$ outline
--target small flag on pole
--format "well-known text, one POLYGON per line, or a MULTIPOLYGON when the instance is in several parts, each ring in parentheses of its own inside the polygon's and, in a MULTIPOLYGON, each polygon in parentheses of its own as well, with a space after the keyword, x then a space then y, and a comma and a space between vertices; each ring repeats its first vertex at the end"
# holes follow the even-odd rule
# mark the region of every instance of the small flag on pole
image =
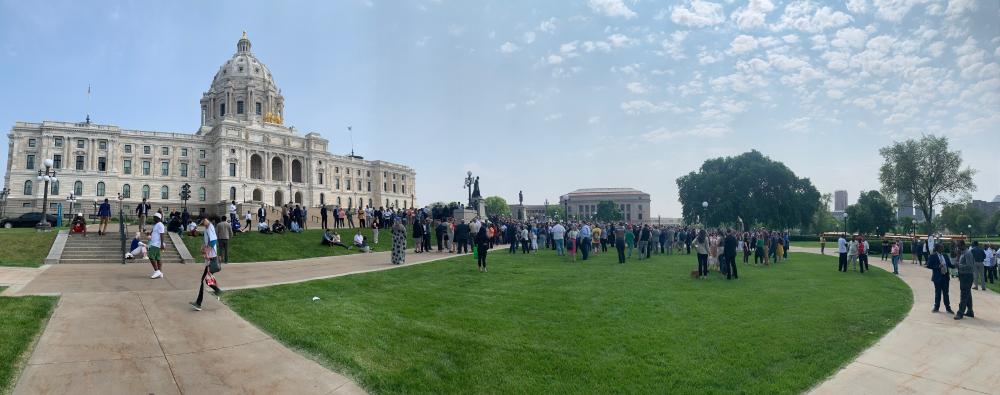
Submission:
POLYGON ((87 94, 90 95, 91 93, 91 85, 88 84, 87 94))

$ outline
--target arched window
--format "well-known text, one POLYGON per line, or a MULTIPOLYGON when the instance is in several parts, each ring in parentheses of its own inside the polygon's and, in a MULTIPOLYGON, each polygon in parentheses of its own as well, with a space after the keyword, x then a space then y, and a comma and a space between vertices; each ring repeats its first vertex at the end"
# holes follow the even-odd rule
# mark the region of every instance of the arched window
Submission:
POLYGON ((105 183, 103 182, 99 182, 98 181, 96 190, 97 192, 97 196, 105 196, 105 183))
POLYGON ((122 194, 123 198, 130 198, 130 195, 131 189, 129 184, 125 184, 123 185, 122 194))
POLYGON ((165 186, 161 186, 160 195, 160 199, 165 200, 169 199, 169 189, 168 187, 164 185, 165 186))
POLYGON ((199 201, 206 201, 207 197, 206 196, 206 190, 204 187, 200 187, 198 191, 198 197, 199 201))
POLYGON ((278 207, 284 204, 283 198, 283 194, 280 190, 276 190, 273 195, 274 201, 274 206, 278 207))
POLYGON ((258 202, 263 202, 262 193, 263 192, 259 189, 254 189, 252 195, 252 197, 253 201, 258 202))
POLYGON ((150 195, 150 187, 147 185, 143 185, 142 188, 142 199, 149 199, 150 195))
POLYGON ((278 157, 274 157, 272 160, 272 172, 271 179, 277 181, 284 181, 283 161, 278 157))
POLYGON ((341 206, 342 201, 341 198, 342 197, 337 197, 337 206, 341 206))
POLYGON ((374 208, 373 205, 373 201, 370 197, 368 200, 368 206, 374 208))
POLYGON ((351 197, 349 197, 348 200, 348 207, 351 208, 353 207, 353 202, 351 197))
POLYGON ((320 204, 321 206, 325 205, 325 195, 324 193, 320 193, 320 204))
POLYGON ((263 179, 263 170, 262 159, 258 154, 253 154, 250 159, 250 173, 251 179, 263 179))
POLYGON ((32 195, 33 193, 33 184, 31 180, 27 180, 24 184, 23 189, 23 194, 26 195, 32 195))
POLYGON ((292 168, 292 182, 302 182, 302 166, 300 160, 293 160, 291 164, 292 168))
POLYGON ((393 207, 396 208, 394 207, 399 207, 399 200, 397 200, 399 199, 395 200, 395 203, 393 207))
POLYGON ((74 194, 77 196, 82 196, 83 194, 83 184, 80 180, 74 182, 74 194))
POLYGON ((50 183, 51 187, 50 188, 50 195, 58 195, 59 193, 59 181, 55 181, 50 183))
POLYGON ((229 200, 231 201, 235 201, 236 199, 236 188, 234 187, 230 187, 229 194, 229 200))
POLYGON ((302 193, 300 192, 295 192, 294 198, 294 202, 300 204, 302 203, 302 193))

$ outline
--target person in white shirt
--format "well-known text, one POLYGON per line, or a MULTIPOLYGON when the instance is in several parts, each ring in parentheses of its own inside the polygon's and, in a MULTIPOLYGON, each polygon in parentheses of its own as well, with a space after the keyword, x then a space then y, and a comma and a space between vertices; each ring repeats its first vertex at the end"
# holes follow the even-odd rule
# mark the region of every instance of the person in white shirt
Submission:
POLYGON ((218 265, 218 250, 217 252, 218 239, 215 227, 208 219, 202 219, 202 225, 204 226, 203 237, 202 253, 205 260, 205 265, 201 279, 198 295, 195 301, 190 303, 192 307, 195 311, 201 311, 204 292, 204 287, 207 283, 213 290, 218 298, 223 292, 218 286, 210 270, 212 263, 218 265))
POLYGON ((557 256, 565 255, 565 236, 566 228, 560 223, 558 223, 551 228, 551 232, 552 238, 556 246, 557 256))
POLYGON ((162 237, 164 237, 166 230, 162 222, 162 214, 158 213, 154 213, 154 224, 151 230, 150 237, 150 241, 148 251, 150 261, 154 270, 150 278, 152 279, 163 278, 162 268, 161 253, 163 246, 162 237))
POLYGON ((364 236, 362 234, 359 228, 353 239, 354 246, 358 247, 360 251, 367 252, 371 252, 369 248, 365 242, 364 236))
POLYGON ((838 271, 845 272, 847 271, 848 261, 847 257, 848 249, 847 242, 843 233, 838 239, 838 246, 839 262, 838 271))
POLYGON ((244 228, 243 232, 249 232, 252 224, 252 216, 250 211, 248 210, 244 218, 246 223, 245 230, 244 228))
POLYGON ((997 268, 1000 263, 1000 253, 999 253, 993 249, 992 245, 988 244, 986 246, 985 254, 986 258, 984 262, 984 277, 988 283, 994 284, 997 277, 997 268))

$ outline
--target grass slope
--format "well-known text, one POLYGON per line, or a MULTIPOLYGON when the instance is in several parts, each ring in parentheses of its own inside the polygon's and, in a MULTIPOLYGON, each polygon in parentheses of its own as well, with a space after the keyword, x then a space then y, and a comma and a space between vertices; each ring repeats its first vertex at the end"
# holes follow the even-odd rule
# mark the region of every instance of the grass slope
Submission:
MULTIPOLYGON (((0 297, 0 394, 10 393, 15 382, 17 375, 27 358, 26 351, 40 332, 45 321, 50 315, 57 301, 57 297, 51 297, 29 296, 31 297, 0 297)), ((4 287, 0 287, 1 293, 4 287)))
POLYGON ((741 280, 729 282, 717 276, 703 282, 688 277, 695 264, 695 256, 655 256, 652 260, 618 265, 613 254, 604 254, 584 263, 570 263, 548 251, 535 255, 509 255, 505 252, 490 252, 490 273, 478 273, 471 255, 407 268, 289 285, 229 292, 224 299, 238 313, 286 343, 357 379, 367 389, 375 393, 800 393, 834 372, 894 326, 909 310, 913 300, 909 288, 899 279, 879 269, 866 274, 836 272, 836 258, 794 253, 790 262, 767 268, 740 266, 741 280))
MULTIPOLYGON (((288 232, 281 234, 264 234, 257 232, 250 232, 235 234, 229 243, 230 263, 238 263, 287 260, 359 253, 357 249, 346 250, 340 247, 332 247, 321 245, 322 230, 316 229, 308 229, 299 234, 288 232)), ((200 236, 196 237, 184 236, 184 242, 192 256, 197 260, 201 261, 201 246, 204 239, 200 236)), ((374 245, 374 251, 387 251, 391 249, 392 236, 390 230, 380 230, 379 243, 374 245)), ((350 246, 357 229, 342 229, 333 231, 340 234, 343 243, 350 246)), ((372 241, 372 233, 371 229, 365 229, 362 233, 372 241)), ((413 240, 408 237, 408 246, 412 248, 413 240)))
POLYGON ((48 232, 38 232, 32 228, 22 228, 4 229, 0 228, 0 266, 40 267, 46 257, 57 234, 55 230, 48 232))

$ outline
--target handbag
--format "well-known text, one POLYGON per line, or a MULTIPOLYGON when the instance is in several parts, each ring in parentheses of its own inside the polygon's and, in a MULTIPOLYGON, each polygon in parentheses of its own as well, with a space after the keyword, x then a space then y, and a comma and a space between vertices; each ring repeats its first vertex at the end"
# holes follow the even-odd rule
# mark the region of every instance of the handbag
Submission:
POLYGON ((217 285, 217 282, 215 278, 212 274, 208 274, 207 276, 206 274, 205 281, 206 285, 213 286, 217 285))
POLYGON ((219 261, 218 257, 214 257, 209 259, 209 272, 213 274, 216 273, 220 272, 222 269, 221 264, 220 266, 219 261))

